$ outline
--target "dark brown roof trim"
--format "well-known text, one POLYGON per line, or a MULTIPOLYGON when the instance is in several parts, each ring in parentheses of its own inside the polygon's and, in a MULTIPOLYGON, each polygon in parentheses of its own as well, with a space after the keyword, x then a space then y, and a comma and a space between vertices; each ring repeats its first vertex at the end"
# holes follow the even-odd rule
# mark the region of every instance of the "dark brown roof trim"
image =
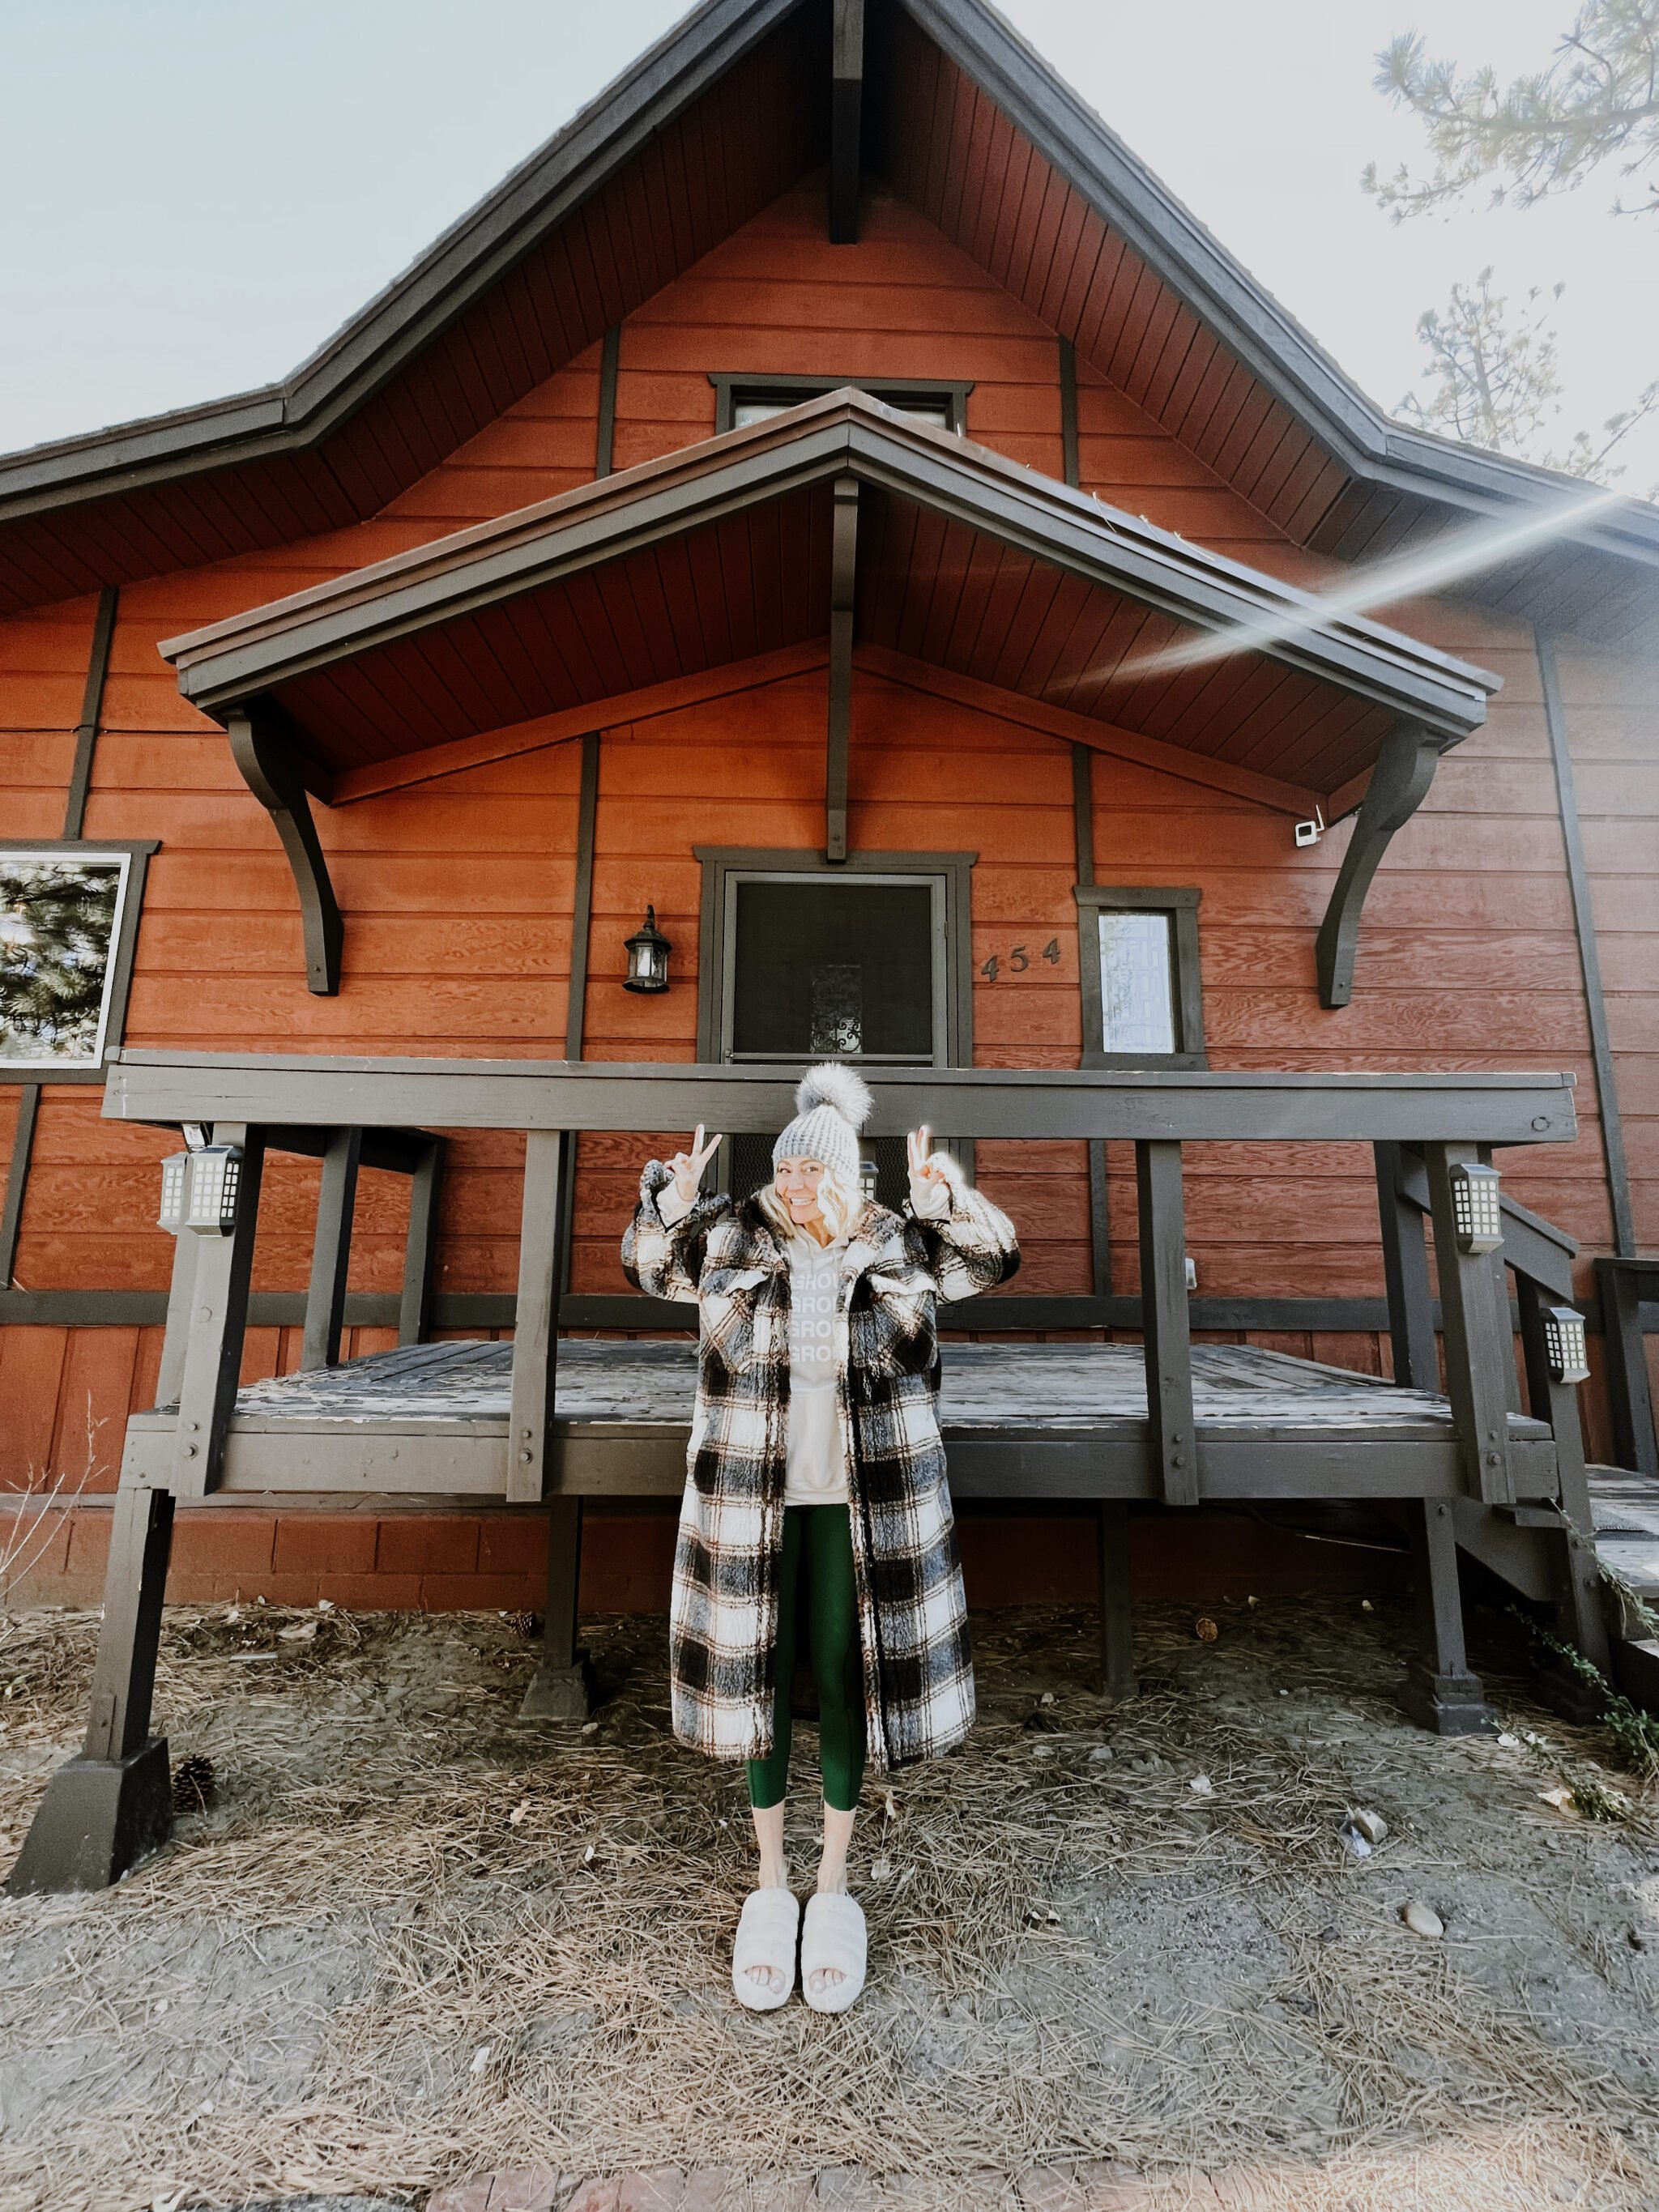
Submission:
MULTIPOLYGON (((743 430, 734 431, 162 643, 161 654, 179 665, 180 691, 202 710, 216 714, 299 677, 532 590, 763 501, 844 472, 988 532, 1006 544, 1206 630, 1297 617, 1315 605, 1304 593, 945 432, 932 429, 848 387, 743 430)), ((1499 678, 1364 618, 1344 617, 1252 650, 1413 718, 1451 743, 1479 726, 1499 678)))
MULTIPOLYGON (((259 391, 0 458, 0 522, 234 463, 311 447, 337 427, 527 250, 798 7, 802 0, 707 0, 526 161, 286 380, 259 391)), ((1358 477, 1481 514, 1556 499, 1571 478, 1412 430, 1390 420, 985 0, 892 0, 942 47, 1305 427, 1358 477)), ((1659 562, 1659 507, 1632 499, 1572 532, 1573 541, 1650 564, 1659 562)))

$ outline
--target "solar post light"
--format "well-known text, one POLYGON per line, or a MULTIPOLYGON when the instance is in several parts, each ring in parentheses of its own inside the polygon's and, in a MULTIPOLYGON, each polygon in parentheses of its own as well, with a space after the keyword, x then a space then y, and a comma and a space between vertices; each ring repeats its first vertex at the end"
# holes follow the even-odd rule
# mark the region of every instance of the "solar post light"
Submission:
POLYGON ((184 1228, 185 1222, 191 1152, 185 1150, 167 1157, 161 1162, 161 1186, 158 1225, 177 1236, 184 1228))
POLYGON ((1588 1362, 1585 1324, 1582 1314, 1570 1306, 1544 1307, 1540 1315, 1546 1364, 1552 1382, 1577 1384, 1589 1379, 1590 1370, 1588 1362))
POLYGON ((868 1158, 861 1158, 860 1164, 859 1176, 860 1197, 866 1201, 874 1202, 877 1194, 878 1169, 877 1161, 868 1158))
POLYGON ((1453 1165, 1449 1177, 1456 1243, 1460 1250, 1468 1255, 1484 1255, 1498 1249, 1503 1241, 1499 1172, 1485 1164, 1459 1163, 1453 1165))
POLYGON ((235 1227, 241 1181, 243 1155, 240 1147, 225 1145, 208 1145, 170 1156, 163 1161, 159 1225, 176 1234, 187 1231, 202 1237, 228 1237, 235 1227))
POLYGON ((657 928, 653 905, 648 905, 644 922, 637 932, 624 941, 629 962, 623 988, 635 992, 652 994, 665 991, 669 988, 668 966, 672 944, 657 928))

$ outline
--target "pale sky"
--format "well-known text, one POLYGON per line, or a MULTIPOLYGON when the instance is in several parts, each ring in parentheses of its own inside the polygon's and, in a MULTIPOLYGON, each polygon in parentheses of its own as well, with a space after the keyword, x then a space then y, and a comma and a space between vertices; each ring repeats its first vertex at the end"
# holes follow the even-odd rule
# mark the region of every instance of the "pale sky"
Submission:
MULTIPOLYGON (((679 15, 675 0, 6 0, 0 10, 0 451, 255 386, 285 374, 679 15)), ((1540 64, 1573 12, 1573 0, 1004 0, 1006 14, 1374 398, 1394 408, 1422 366, 1415 319, 1489 262, 1511 298, 1567 280, 1558 314, 1566 394, 1559 442, 1626 404, 1659 370, 1659 218, 1613 217, 1613 174, 1526 213, 1486 208, 1394 228, 1358 187, 1364 161, 1422 162, 1419 130, 1371 90, 1374 53, 1395 29, 1424 28, 1436 51, 1513 73, 1540 64)), ((1640 493, 1659 480, 1659 423, 1649 424, 1622 487, 1640 493)))

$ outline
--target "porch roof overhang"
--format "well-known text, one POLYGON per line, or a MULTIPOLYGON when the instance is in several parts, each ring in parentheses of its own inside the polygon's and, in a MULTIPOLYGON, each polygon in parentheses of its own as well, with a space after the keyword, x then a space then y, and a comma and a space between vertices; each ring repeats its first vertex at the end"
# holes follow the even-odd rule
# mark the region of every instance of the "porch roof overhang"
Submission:
POLYGON ((1407 720, 1443 749, 1479 727, 1498 678, 1372 621, 1326 611, 1305 593, 848 389, 164 643, 185 698, 222 722, 256 705, 284 729, 323 796, 337 775, 556 712, 592 705, 600 726, 606 698, 825 634, 830 628, 831 505, 837 480, 860 488, 855 629, 860 639, 1105 723, 1331 795, 1370 771, 1390 729, 1407 720), (1189 663, 1187 648, 1232 635, 1237 649, 1189 663))

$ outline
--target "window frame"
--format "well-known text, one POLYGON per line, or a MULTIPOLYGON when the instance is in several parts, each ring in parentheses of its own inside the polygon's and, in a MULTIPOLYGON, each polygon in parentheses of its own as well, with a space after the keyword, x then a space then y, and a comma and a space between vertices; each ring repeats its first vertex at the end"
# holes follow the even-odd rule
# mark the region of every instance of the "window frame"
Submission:
POLYGON ((708 380, 715 392, 715 434, 732 430, 737 401, 778 397, 792 406, 849 385, 892 405, 905 401, 947 403, 949 430, 960 436, 966 436, 966 397, 974 388, 974 380, 877 378, 842 375, 769 374, 757 372, 708 372, 708 380))
POLYGON ((0 840, 0 860, 49 861, 70 858, 119 860, 126 862, 112 933, 97 1059, 87 1061, 27 1060, 0 1057, 0 1083, 27 1085, 104 1084, 106 1059, 123 1043, 149 859, 159 848, 160 840, 21 838, 0 840))
POLYGON ((1073 886, 1079 915, 1079 975, 1083 1006, 1084 1048, 1080 1065, 1086 1068, 1206 1069, 1209 1064, 1205 1043, 1197 916, 1202 892, 1196 888, 1082 884, 1073 886), (1133 1054, 1106 1051, 1097 919, 1103 911, 1161 912, 1171 916, 1172 985, 1178 1049, 1170 1054, 1133 1054))
POLYGON ((977 853, 860 852, 840 862, 830 863, 819 850, 695 847, 693 850, 703 870, 699 930, 698 1058, 709 1064, 728 1060, 733 1009, 730 969, 735 945, 736 903, 732 886, 744 880, 786 881, 810 878, 871 878, 878 882, 928 883, 933 886, 936 991, 933 1055, 921 1066, 972 1066, 971 872, 977 853))

